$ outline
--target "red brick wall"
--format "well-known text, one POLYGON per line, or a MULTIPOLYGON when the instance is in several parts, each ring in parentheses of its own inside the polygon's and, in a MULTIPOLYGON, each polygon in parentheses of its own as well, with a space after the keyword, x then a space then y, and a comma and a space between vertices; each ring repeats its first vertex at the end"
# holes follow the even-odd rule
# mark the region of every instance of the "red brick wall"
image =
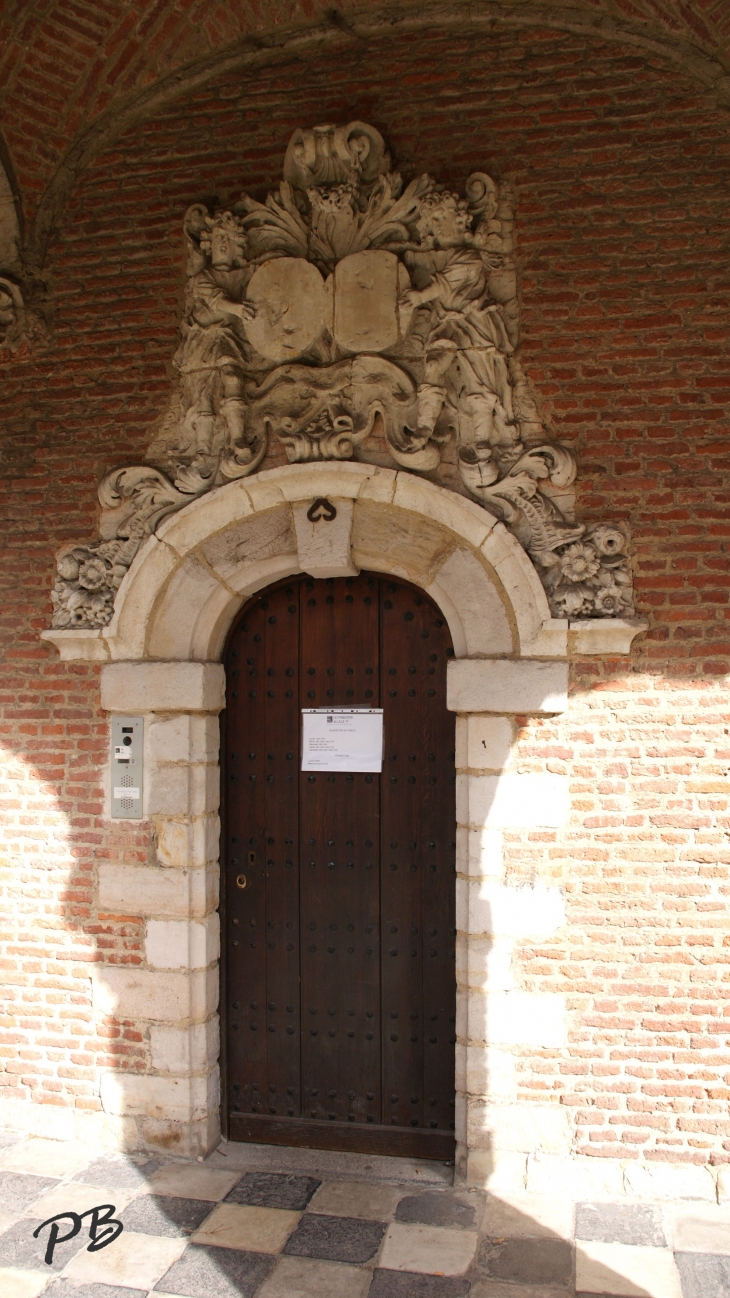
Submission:
POLYGON ((497 31, 488 38, 424 35, 364 43, 330 60, 288 62, 247 82, 232 77, 144 123, 95 163, 78 186, 53 243, 48 271, 54 315, 52 340, 46 352, 3 360, 2 381, 7 434, 0 463, 4 531, 2 629, 2 744, 9 757, 0 784, 3 909, 12 917, 0 957, 11 988, 0 1038, 1 1080, 13 1095, 97 1107, 95 1071, 115 1059, 121 1067, 144 1067, 146 1046, 133 1024, 94 1027, 89 1005, 89 961, 139 959, 140 920, 96 913, 92 877, 100 859, 144 859, 151 848, 142 828, 102 821, 101 768, 108 738, 92 666, 63 664, 37 638, 48 617, 54 550, 96 532, 96 482, 108 468, 140 459, 165 408, 183 289, 182 214, 189 203, 212 196, 233 201, 244 187, 259 197, 278 179, 286 141, 296 125, 365 118, 382 129, 403 172, 427 170, 456 189, 477 166, 515 180, 523 296, 524 357, 553 433, 577 445, 581 464, 579 508, 582 519, 628 518, 634 530, 638 603, 653 625, 629 660, 576 663, 571 711, 560 721, 525 724, 518 757, 519 769, 555 769, 570 775, 575 811, 568 831, 516 836, 507 856, 512 877, 554 879, 567 889, 570 923, 563 938, 524 953, 518 977, 528 989, 568 992, 572 1014, 571 1045, 563 1052, 524 1052, 524 1092, 571 1105, 584 1152, 700 1160, 730 1156, 726 1106, 728 1075, 728 926, 727 712, 720 684, 730 662, 727 451, 729 119, 692 82, 630 50, 541 31, 518 34, 497 31))

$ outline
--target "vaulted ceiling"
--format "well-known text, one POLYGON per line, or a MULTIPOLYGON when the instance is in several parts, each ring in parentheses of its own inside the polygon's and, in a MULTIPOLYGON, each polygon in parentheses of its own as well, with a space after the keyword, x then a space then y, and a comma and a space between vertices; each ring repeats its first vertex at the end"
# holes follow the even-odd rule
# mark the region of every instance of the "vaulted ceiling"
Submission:
POLYGON ((101 149, 136 121, 220 73, 353 41, 364 41, 378 32, 424 26, 482 27, 496 23, 523 30, 544 27, 593 35, 597 39, 642 47, 649 58, 669 59, 702 83, 723 104, 730 108, 730 6, 727 0, 523 0, 452 0, 452 4, 433 6, 423 0, 402 0, 397 4, 342 0, 334 10, 331 0, 7 0, 0 18, 0 106, 2 121, 0 156, 16 198, 26 270, 43 265, 48 236, 78 174, 101 149))

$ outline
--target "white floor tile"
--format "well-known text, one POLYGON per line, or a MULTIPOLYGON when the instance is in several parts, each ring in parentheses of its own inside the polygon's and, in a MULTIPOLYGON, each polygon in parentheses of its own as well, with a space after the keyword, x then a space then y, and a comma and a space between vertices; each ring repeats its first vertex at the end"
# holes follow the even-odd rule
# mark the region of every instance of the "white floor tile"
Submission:
POLYGON ((300 1212, 229 1203, 218 1205, 199 1230, 191 1236, 191 1242, 265 1253, 278 1253, 283 1247, 291 1232, 295 1229, 300 1217, 300 1212))
POLYGON ((399 1201, 408 1191, 401 1188, 374 1184, 365 1182, 332 1181, 323 1183, 309 1204, 309 1211, 332 1215, 355 1217, 373 1220, 388 1221, 392 1218, 399 1201))
POLYGON ((50 1272, 44 1273, 33 1271, 23 1271, 10 1268, 0 1268, 0 1292, 3 1298, 37 1298, 50 1279, 56 1278, 55 1273, 50 1272))
POLYGON ((66 1267, 62 1274, 77 1281, 96 1282, 146 1290, 151 1289, 183 1252, 187 1244, 187 1239, 148 1236, 137 1232, 125 1231, 106 1248, 90 1253, 85 1249, 79 1252, 66 1267))
POLYGON ((357 1267, 342 1264, 303 1258, 281 1257, 274 1270, 258 1291, 257 1298, 365 1298, 372 1279, 372 1274, 357 1267))
POLYGON ((389 1226, 384 1240, 378 1264, 382 1268, 448 1276, 463 1274, 469 1266, 475 1253, 478 1235, 474 1232, 451 1230, 439 1227, 394 1223, 389 1226))
POLYGON ((480 1230, 494 1237, 517 1238, 560 1238, 569 1240, 573 1237, 575 1217, 575 1206, 572 1201, 556 1196, 531 1195, 488 1197, 480 1230))
POLYGON ((676 1251, 700 1252, 730 1256, 730 1210, 726 1208, 697 1205, 678 1207, 671 1213, 673 1246, 676 1251))
POLYGON ((658 1248, 580 1241, 577 1247, 576 1274, 576 1289, 582 1292, 615 1295, 619 1298, 682 1298, 679 1278, 671 1250, 658 1248))
POLYGON ((215 1201, 222 1200, 228 1192, 240 1178, 240 1172, 232 1172, 194 1165, 180 1164, 171 1164, 161 1169, 152 1176, 149 1185, 149 1193, 160 1194, 193 1199, 215 1201))
POLYGON ((3 1155, 2 1162, 3 1170, 49 1177, 61 1177, 78 1172, 91 1161, 92 1154, 87 1144, 75 1141, 58 1141, 41 1138, 32 1137, 14 1146, 3 1155))

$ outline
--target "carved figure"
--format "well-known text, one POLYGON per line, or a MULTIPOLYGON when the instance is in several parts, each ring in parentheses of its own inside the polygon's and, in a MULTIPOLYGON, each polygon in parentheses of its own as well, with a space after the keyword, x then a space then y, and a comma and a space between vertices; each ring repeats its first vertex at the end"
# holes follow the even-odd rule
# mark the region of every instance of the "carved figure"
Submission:
POLYGON ((418 434, 425 442, 431 437, 445 401, 449 398, 457 416, 459 445, 482 448, 483 460, 492 459, 491 480, 497 479, 501 460, 508 459, 521 439, 514 418, 511 383, 507 359, 513 349, 498 305, 490 300, 485 263, 471 231, 472 218, 467 202, 446 191, 425 195, 417 224, 423 250, 409 255, 415 269, 430 276, 424 288, 410 288, 401 295, 402 304, 417 311, 412 324, 412 335, 422 341, 424 356, 424 377, 418 388, 418 434))
MULTIPOLYGON (((200 203, 189 208, 183 221, 188 253, 188 281, 181 342, 174 359, 179 380, 145 465, 114 469, 100 484, 102 540, 62 553, 53 595, 55 626, 101 626, 110 620, 117 588, 141 544, 165 515, 183 507, 194 497, 257 470, 273 433, 292 462, 368 457, 370 435, 381 434, 393 462, 411 471, 438 473, 444 443, 454 438, 464 491, 503 521, 534 561, 557 617, 631 616, 633 612, 626 531, 610 523, 587 528, 570 518, 570 489, 577 471, 573 452, 547 436, 519 356, 519 307, 514 249, 514 196, 510 185, 477 171, 467 177, 463 199, 422 173, 404 188, 377 130, 365 122, 295 130, 286 152, 282 181, 263 203, 245 194, 230 210, 212 212, 200 203)), ((12 332, 19 307, 8 281, 0 281, 0 328, 12 332)))
POLYGON ((249 349, 243 325, 255 316, 255 307, 244 299, 252 269, 245 260, 246 238, 240 219, 228 211, 209 216, 205 209, 197 205, 186 214, 185 230, 203 266, 189 277, 181 345, 173 361, 182 378, 181 391, 184 414, 180 431, 180 450, 186 461, 175 476, 175 486, 194 495, 219 482, 251 473, 263 456, 265 445, 252 443, 246 432, 244 389, 249 349))

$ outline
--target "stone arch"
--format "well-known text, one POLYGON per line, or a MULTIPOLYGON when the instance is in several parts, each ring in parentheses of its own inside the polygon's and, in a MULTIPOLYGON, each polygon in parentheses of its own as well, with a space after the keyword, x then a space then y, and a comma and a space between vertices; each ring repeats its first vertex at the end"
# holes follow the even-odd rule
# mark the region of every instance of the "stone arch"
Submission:
MULTIPOLYGON (((101 1080, 102 1107, 109 1117, 134 1120, 139 1144, 197 1154, 215 1146, 219 1131, 218 1019, 219 743, 217 715, 224 706, 223 646, 235 614, 249 596, 281 577, 304 571, 316 577, 352 574, 363 568, 397 575, 424 589, 445 614, 456 650, 448 670, 447 707, 457 715, 457 1146, 460 1172, 483 1184, 491 1173, 493 1134, 486 1107, 490 1082, 486 1065, 493 1017, 499 1035, 508 1021, 511 1039, 533 1041, 536 1020, 548 1045, 562 1033, 561 1007, 515 993, 514 1002, 497 999, 484 1010, 482 953, 491 944, 491 909, 471 876, 498 872, 500 827, 561 824, 568 810, 563 777, 510 773, 509 766, 515 714, 552 714, 565 709, 567 685, 567 623, 551 620, 545 594, 528 557, 503 526, 470 500, 409 474, 355 462, 278 467, 209 493, 166 520, 140 551, 120 588, 114 620, 105 630, 45 632, 66 657, 106 658, 101 675, 101 706, 110 713, 141 714, 146 730, 143 814, 150 825, 153 856, 149 864, 108 861, 99 865, 99 903, 107 909, 133 905, 147 922, 143 967, 94 966, 94 1008, 147 1023, 151 1062, 147 1074, 106 1073, 101 1080), (320 497, 336 508, 334 519, 307 517, 320 497)), ((529 929, 544 929, 543 900, 527 912, 529 929)))
POLYGON ((551 617, 545 592, 527 555, 502 524, 470 500, 409 474, 359 463, 327 463, 316 466, 290 466, 269 470, 206 495, 166 520, 138 554, 119 591, 113 622, 100 635, 112 660, 218 661, 231 620, 244 600, 270 582, 300 571, 316 576, 347 575, 366 567, 399 576, 425 588, 442 610, 450 626, 457 658, 534 656, 545 652, 551 639, 554 654, 564 625, 551 617), (337 510, 336 520, 311 522, 306 513, 319 496, 329 499, 337 510))

